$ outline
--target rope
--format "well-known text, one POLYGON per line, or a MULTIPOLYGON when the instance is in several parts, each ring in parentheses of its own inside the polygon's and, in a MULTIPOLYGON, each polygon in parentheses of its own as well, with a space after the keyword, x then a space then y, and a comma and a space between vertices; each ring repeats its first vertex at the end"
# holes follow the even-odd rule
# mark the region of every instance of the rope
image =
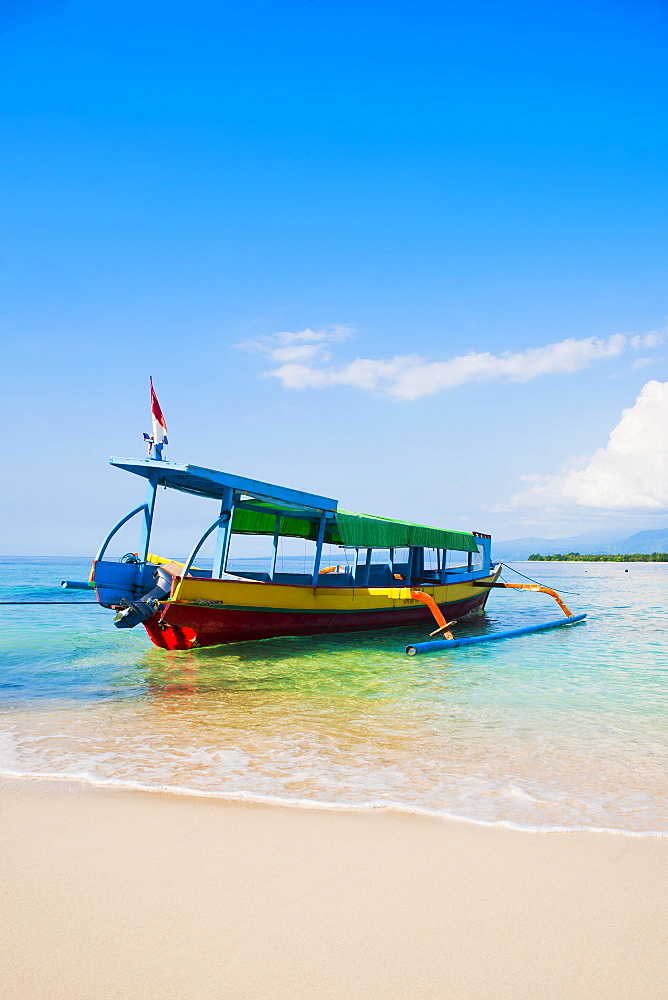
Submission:
POLYGON ((70 606, 93 605, 100 606, 97 601, 78 602, 74 601, 60 601, 56 602, 38 601, 25 602, 13 601, 0 601, 0 605, 10 605, 14 606, 19 605, 66 605, 70 606))
MULTIPOLYGON (((503 563, 505 568, 509 569, 530 582, 535 584, 539 586, 543 586, 544 584, 529 577, 517 570, 513 567, 507 563, 503 563)), ((580 596, 580 592, 574 592, 566 590, 559 588, 559 593, 564 593, 571 594, 575 596, 580 596)), ((503 579, 502 574, 499 578, 503 579)))

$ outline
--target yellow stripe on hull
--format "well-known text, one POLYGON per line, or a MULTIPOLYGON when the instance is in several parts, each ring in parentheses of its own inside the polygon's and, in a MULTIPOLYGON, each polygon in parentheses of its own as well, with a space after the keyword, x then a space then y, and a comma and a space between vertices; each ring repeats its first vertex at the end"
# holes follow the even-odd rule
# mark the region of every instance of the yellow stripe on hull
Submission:
MULTIPOLYGON (((260 583, 254 581, 244 582, 236 580, 214 580, 203 578, 176 579, 169 604, 216 604, 240 608, 274 609, 309 612, 349 612, 382 610, 412 605, 417 606, 419 602, 411 599, 409 588, 351 588, 260 583)), ((492 575, 477 579, 475 588, 471 581, 442 585, 415 587, 429 594, 438 605, 462 602, 486 592, 479 584, 495 582, 500 572, 500 566, 492 575)))

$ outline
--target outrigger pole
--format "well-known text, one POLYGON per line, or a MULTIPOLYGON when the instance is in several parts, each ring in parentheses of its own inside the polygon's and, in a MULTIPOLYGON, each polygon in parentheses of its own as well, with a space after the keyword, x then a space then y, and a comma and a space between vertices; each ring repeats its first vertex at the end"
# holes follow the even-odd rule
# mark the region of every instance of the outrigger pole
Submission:
POLYGON ((406 647, 406 654, 410 656, 447 649, 484 643, 528 634, 579 622, 586 618, 587 614, 573 615, 557 593, 553 589, 534 584, 509 584, 501 582, 487 583, 472 581, 473 585, 488 588, 514 589, 548 594, 556 600, 566 617, 558 620, 479 636, 455 639, 448 628, 455 622, 446 622, 438 606, 431 596, 422 591, 410 591, 410 597, 427 605, 431 611, 438 627, 431 635, 442 634, 444 638, 428 642, 417 643, 406 647))

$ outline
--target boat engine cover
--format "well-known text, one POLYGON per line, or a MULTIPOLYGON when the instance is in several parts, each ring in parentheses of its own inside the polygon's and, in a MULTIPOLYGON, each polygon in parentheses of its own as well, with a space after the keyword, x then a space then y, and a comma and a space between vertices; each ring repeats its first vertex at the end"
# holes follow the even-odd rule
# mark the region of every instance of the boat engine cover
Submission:
POLYGON ((159 601, 145 601, 127 602, 127 607, 116 615, 114 619, 114 625, 118 628, 133 628, 152 617, 159 606, 159 601))

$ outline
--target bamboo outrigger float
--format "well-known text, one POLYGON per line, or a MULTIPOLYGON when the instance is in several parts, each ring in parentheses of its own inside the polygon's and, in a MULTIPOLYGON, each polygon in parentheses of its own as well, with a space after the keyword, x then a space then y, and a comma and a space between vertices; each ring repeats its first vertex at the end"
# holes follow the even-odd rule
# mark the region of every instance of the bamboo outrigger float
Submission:
POLYGON ((494 588, 515 589, 523 591, 544 593, 554 598, 566 616, 562 619, 509 630, 488 633, 481 636, 454 638, 449 626, 456 624, 457 619, 446 621, 440 608, 433 598, 426 591, 404 590, 393 590, 395 596, 420 601, 428 607, 437 625, 436 629, 430 633, 430 637, 440 636, 440 639, 407 645, 406 654, 412 656, 423 653, 483 643, 528 634, 582 621, 586 618, 586 614, 573 616, 558 594, 552 589, 534 583, 524 584, 511 584, 503 582, 473 581, 473 587, 483 587, 487 590, 494 588))
MULTIPOLYGON (((446 622, 440 610, 426 594, 420 598, 429 606, 438 627, 430 636, 441 635, 440 639, 413 644, 406 646, 406 654, 410 656, 453 648, 480 644, 529 634, 583 621, 587 614, 573 615, 555 590, 536 584, 511 584, 498 581, 488 585, 492 588, 515 589, 523 591, 544 593, 554 598, 566 616, 565 618, 518 628, 489 633, 479 636, 455 638, 448 628, 456 621, 446 622)), ((474 586, 479 585, 474 581, 474 586)))

